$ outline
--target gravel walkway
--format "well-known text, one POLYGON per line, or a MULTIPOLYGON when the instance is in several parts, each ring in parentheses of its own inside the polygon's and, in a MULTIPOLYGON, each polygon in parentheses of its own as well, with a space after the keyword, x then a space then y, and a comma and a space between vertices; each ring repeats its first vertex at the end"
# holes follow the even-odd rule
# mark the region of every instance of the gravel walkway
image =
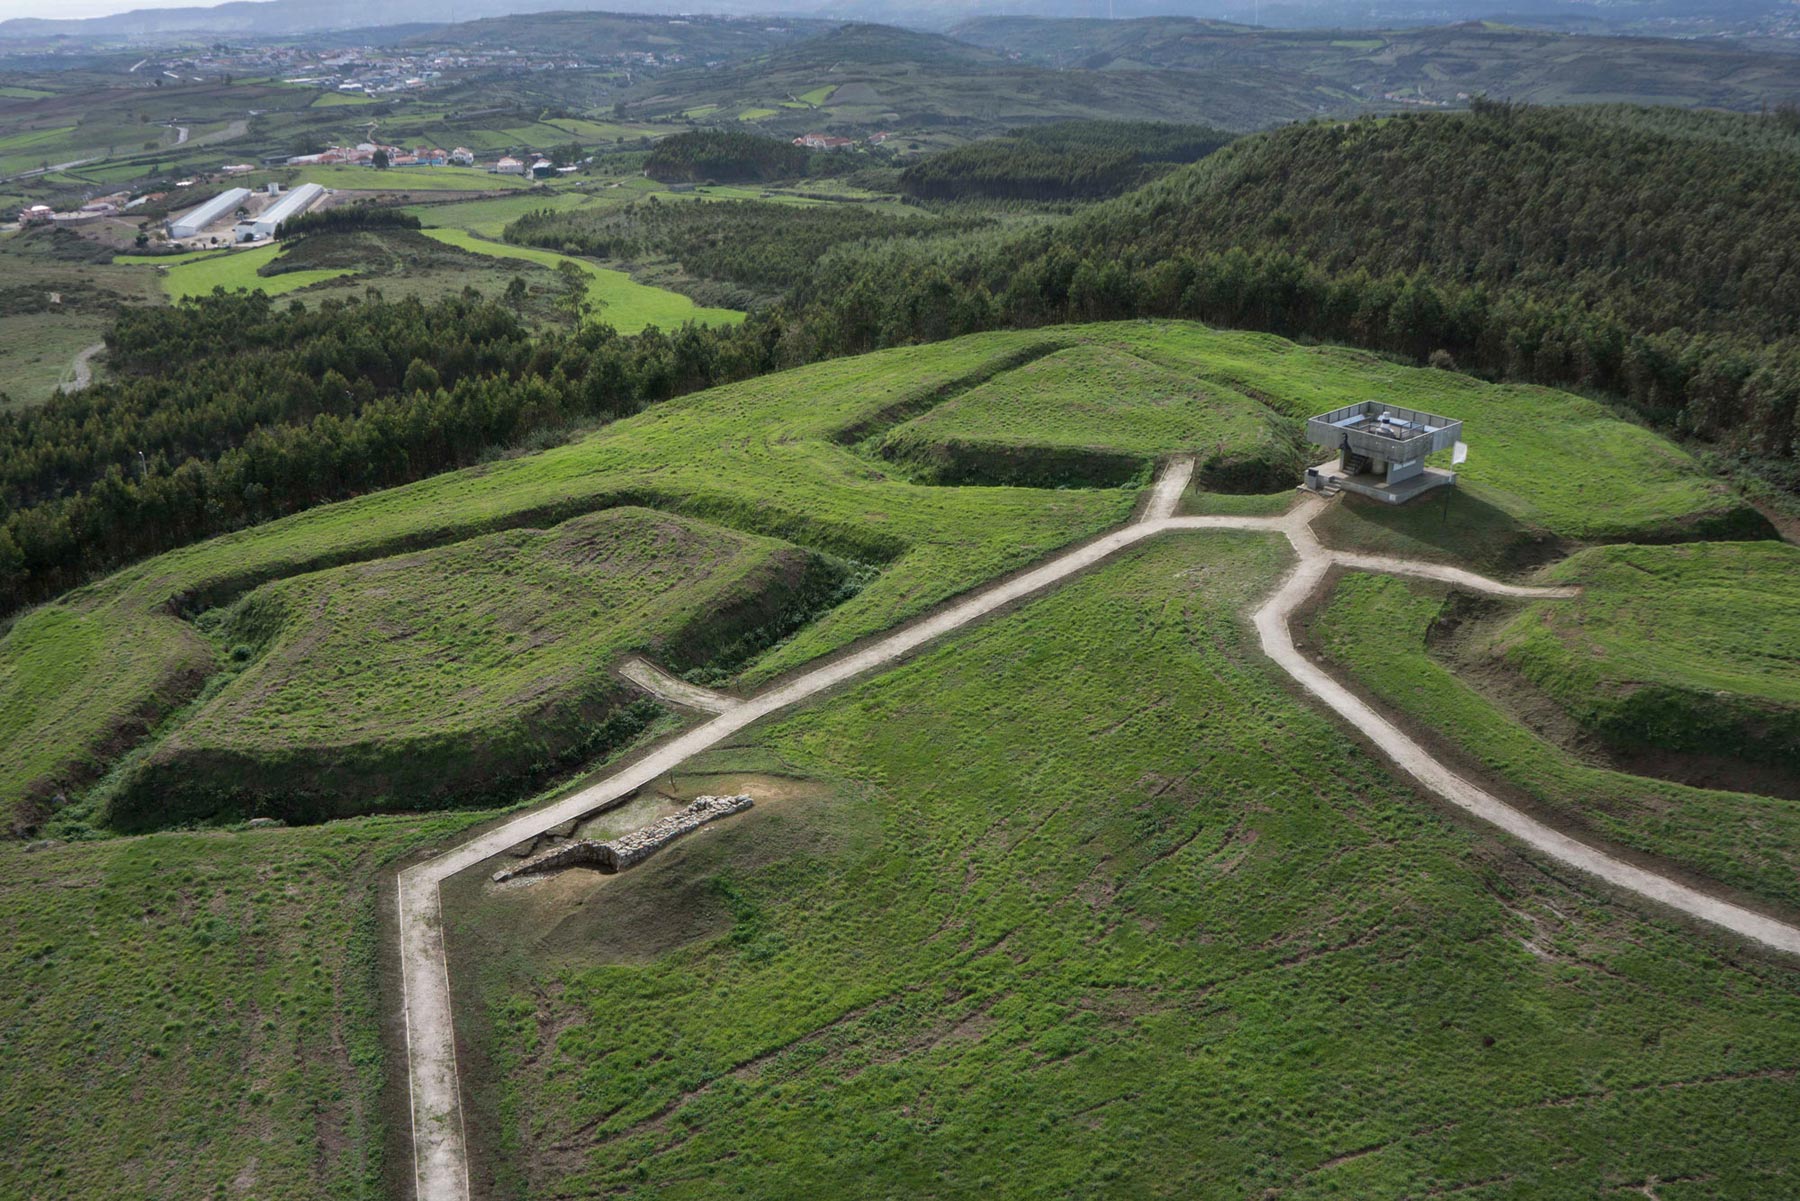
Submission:
POLYGON ((1498 827, 1542 854, 1685 914, 1786 952, 1800 954, 1800 928, 1760 915, 1616 858, 1540 823, 1458 776, 1297 651, 1288 627, 1291 615, 1322 585, 1332 565, 1437 580, 1494 595, 1514 597, 1568 597, 1574 591, 1504 584, 1455 568, 1411 560, 1331 551, 1321 547, 1310 526, 1326 502, 1309 496, 1284 517, 1172 516, 1194 468, 1185 458, 1164 469, 1139 519, 1004 582, 989 587, 741 702, 682 683, 639 660, 644 672, 624 674, 657 695, 718 714, 612 775, 553 804, 518 816, 400 872, 397 903, 417 1198, 421 1201, 468 1201, 468 1150, 461 1107, 439 889, 444 880, 526 840, 618 800, 755 722, 906 657, 927 643, 1096 566, 1126 547, 1167 531, 1224 529, 1280 532, 1291 542, 1299 560, 1277 590, 1252 615, 1264 652, 1311 694, 1364 733, 1401 771, 1460 809, 1498 827))

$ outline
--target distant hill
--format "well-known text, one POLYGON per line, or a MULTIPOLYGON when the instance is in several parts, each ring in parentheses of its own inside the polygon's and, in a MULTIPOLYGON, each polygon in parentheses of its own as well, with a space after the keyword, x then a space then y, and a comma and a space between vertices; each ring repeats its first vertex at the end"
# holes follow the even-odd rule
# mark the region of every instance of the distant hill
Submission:
MULTIPOLYGON (((1025 15, 1053 19, 1166 17, 1222 20, 1289 28, 1352 29, 1378 23, 1392 28, 1486 18, 1526 25, 1598 32, 1634 32, 1686 37, 1777 36, 1794 17, 1790 0, 1386 0, 1377 7, 1364 0, 1026 0, 812 0, 707 0, 704 12, 752 17, 771 16, 896 24, 941 31, 975 18, 1025 15)), ((679 15, 697 8, 686 0, 458 0, 453 9, 443 0, 390 0, 378 6, 344 0, 236 0, 221 5, 135 10, 99 18, 0 20, 0 39, 57 37, 146 38, 179 32, 271 36, 409 24, 442 24, 450 16, 469 21, 538 12, 598 11, 679 15)))
MULTIPOLYGON (((566 17, 576 12, 602 16, 626 14, 676 15, 693 6, 677 0, 455 0, 385 0, 377 6, 362 0, 235 0, 220 5, 134 10, 109 16, 79 19, 17 18, 0 22, 0 40, 54 37, 143 38, 182 33, 225 35, 280 36, 330 30, 371 29, 412 24, 446 25, 448 15, 460 18, 458 25, 478 26, 491 21, 504 23, 523 14, 552 13, 566 17)), ((753 4, 707 3, 709 12, 756 10, 753 4)), ((786 25, 783 17, 756 20, 755 24, 786 25)), ((486 30, 474 29, 467 37, 487 37, 486 30)))
POLYGON ((588 54, 627 52, 678 53, 705 59, 743 59, 831 31, 833 22, 773 17, 748 18, 695 15, 671 16, 643 13, 555 11, 486 18, 437 26, 403 39, 405 45, 470 48, 484 46, 588 54))
MULTIPOLYGON (((893 242, 827 256, 805 288, 811 303, 858 312, 857 336, 876 346, 941 334, 919 323, 932 295, 976 296, 946 332, 1084 319, 1173 316, 1351 343, 1423 360, 1440 350, 1463 369, 1626 396, 1657 423, 1783 460, 1800 444, 1800 118, 1615 106, 1539 108, 1484 101, 1475 111, 1297 124, 1244 139, 1136 191, 1096 205, 1052 228, 979 243, 893 242)), ((1800 466, 1782 468, 1800 486, 1800 466)))
POLYGON ((1387 32, 1304 31, 1255 29, 1182 17, 1158 17, 1120 21, 987 17, 958 25, 951 33, 960 40, 1047 66, 1114 72, 1146 69, 1307 77, 1351 103, 1456 103, 1458 96, 1479 94, 1540 104, 1641 103, 1751 110, 1800 100, 1800 56, 1755 50, 1731 42, 1573 35, 1529 30, 1482 22, 1387 32))
POLYGON ((688 114, 712 122, 748 113, 770 132, 902 130, 952 130, 967 137, 995 133, 1024 124, 1082 118, 1200 122, 1241 130, 1333 111, 1345 98, 1322 90, 1305 77, 1279 71, 1226 68, 1201 76, 1191 72, 1057 70, 943 36, 883 26, 854 24, 720 70, 674 72, 660 77, 626 99, 629 111, 640 118, 688 114))

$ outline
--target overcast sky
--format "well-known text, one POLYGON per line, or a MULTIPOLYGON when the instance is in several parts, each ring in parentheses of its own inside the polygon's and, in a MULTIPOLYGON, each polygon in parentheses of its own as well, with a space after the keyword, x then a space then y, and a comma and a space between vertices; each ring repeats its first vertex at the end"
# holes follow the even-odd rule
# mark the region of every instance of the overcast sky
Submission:
POLYGON ((136 9, 182 7, 205 4, 206 0, 0 0, 0 19, 15 17, 74 18, 100 16, 136 9))

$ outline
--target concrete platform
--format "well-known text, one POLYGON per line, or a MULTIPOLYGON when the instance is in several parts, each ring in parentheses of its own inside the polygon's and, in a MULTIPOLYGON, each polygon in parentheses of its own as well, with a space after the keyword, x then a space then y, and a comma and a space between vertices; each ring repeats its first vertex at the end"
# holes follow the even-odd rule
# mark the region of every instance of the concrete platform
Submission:
POLYGON ((1453 485, 1456 479, 1455 472, 1427 467, 1419 474, 1392 484, 1383 476, 1371 473, 1348 475, 1335 464, 1325 464, 1317 468, 1324 490, 1328 490, 1333 486, 1389 504, 1402 504, 1436 488, 1453 485))

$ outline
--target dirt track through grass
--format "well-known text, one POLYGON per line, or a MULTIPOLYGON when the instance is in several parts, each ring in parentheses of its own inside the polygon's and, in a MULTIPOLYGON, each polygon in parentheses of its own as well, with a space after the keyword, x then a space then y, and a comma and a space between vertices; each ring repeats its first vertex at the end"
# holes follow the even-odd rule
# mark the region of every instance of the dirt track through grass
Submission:
POLYGON ((440 893, 443 881, 528 838, 616 802, 753 723, 878 668, 893 665, 929 642, 1081 573, 1148 537, 1176 530, 1252 530, 1285 535, 1298 556, 1298 565, 1252 615, 1264 651, 1302 687, 1367 736, 1401 770, 1452 805, 1503 830, 1534 850, 1615 886, 1778 950, 1800 955, 1800 928, 1730 903, 1587 845, 1537 821, 1458 776, 1297 651, 1288 627, 1291 615, 1321 586, 1333 566, 1433 579, 1498 596, 1537 598, 1570 597, 1575 590, 1503 584, 1460 569, 1395 557, 1333 552, 1320 545, 1310 526, 1325 504, 1311 499, 1283 517, 1171 516, 1192 475, 1193 462, 1184 458, 1166 467, 1137 520, 796 676, 723 712, 607 778, 546 807, 521 815, 400 874, 397 903, 416 1189, 418 1201, 465 1201, 469 1196, 468 1146, 462 1111, 440 893))

